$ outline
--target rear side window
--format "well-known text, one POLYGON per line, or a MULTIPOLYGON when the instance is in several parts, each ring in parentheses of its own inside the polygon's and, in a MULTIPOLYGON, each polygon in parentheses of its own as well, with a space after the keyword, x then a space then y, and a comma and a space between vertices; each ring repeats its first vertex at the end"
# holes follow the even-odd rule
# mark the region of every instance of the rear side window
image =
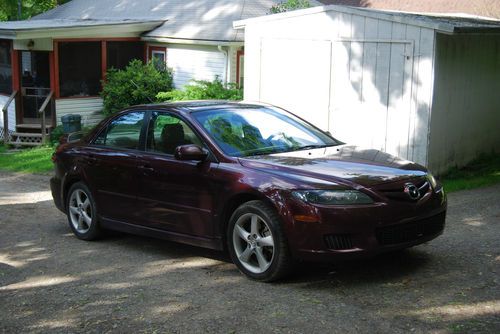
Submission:
POLYGON ((179 118, 170 114, 154 112, 150 121, 149 126, 147 148, 148 151, 162 153, 172 155, 175 153, 175 148, 182 145, 195 144, 199 146, 203 146, 202 142, 187 124, 179 118))
POLYGON ((105 130, 101 132, 94 142, 95 145, 105 146, 126 149, 138 149, 139 147, 140 135, 143 123, 144 116, 144 112, 131 112, 117 118, 110 123, 105 130))

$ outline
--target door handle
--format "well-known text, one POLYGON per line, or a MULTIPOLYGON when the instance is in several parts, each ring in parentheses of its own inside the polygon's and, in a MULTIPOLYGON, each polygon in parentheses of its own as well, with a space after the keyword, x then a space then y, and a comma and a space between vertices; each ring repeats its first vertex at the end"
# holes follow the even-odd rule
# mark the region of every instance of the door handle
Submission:
POLYGON ((87 163, 90 165, 96 165, 97 163, 97 159, 96 157, 92 155, 87 155, 89 156, 86 156, 87 163))
POLYGON ((140 165, 138 168, 145 171, 153 172, 155 169, 149 165, 140 165))

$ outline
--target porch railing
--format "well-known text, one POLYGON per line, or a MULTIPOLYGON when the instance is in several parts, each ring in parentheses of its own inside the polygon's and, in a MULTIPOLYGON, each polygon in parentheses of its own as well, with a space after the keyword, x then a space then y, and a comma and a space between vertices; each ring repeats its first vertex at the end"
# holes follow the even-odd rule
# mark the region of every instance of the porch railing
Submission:
POLYGON ((42 144, 46 144, 46 135, 47 137, 46 130, 46 121, 45 110, 50 101, 52 100, 54 93, 53 91, 50 91, 49 95, 48 95, 40 108, 38 112, 41 116, 41 128, 42 140, 42 144))
POLYGON ((13 91, 3 108, 2 110, 3 114, 4 127, 3 138, 5 144, 7 144, 9 140, 9 129, 8 110, 10 105, 15 98, 18 92, 19 91, 13 91))

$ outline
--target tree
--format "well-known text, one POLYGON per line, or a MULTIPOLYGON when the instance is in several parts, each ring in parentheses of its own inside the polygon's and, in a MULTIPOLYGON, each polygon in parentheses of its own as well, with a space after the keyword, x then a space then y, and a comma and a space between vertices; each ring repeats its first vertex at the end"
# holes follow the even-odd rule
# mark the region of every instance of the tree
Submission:
POLYGON ((308 0, 288 0, 280 3, 271 7, 270 12, 272 14, 281 13, 294 10, 308 8, 311 6, 308 0))
POLYGON ((21 20, 32 18, 31 17, 39 14, 49 10, 57 6, 65 3, 70 0, 0 0, 0 21, 14 20, 18 20, 18 7, 19 1, 21 4, 21 20))

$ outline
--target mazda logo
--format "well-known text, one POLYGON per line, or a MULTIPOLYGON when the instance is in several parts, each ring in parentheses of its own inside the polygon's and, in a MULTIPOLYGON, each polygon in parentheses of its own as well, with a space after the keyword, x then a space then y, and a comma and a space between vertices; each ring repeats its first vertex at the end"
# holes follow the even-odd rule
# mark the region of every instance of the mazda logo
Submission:
POLYGON ((409 199, 415 200, 419 199, 420 195, 418 188, 415 185, 411 183, 406 183, 404 188, 404 192, 411 198, 409 199))

